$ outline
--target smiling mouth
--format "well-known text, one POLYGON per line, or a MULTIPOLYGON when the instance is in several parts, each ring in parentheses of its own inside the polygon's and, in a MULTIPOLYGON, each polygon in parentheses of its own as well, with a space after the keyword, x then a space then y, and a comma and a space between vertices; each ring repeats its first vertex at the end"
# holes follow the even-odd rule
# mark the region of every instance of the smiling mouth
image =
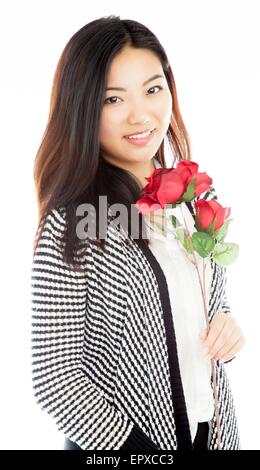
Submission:
POLYGON ((144 139, 146 138, 153 133, 156 129, 157 128, 153 128, 153 129, 145 131, 138 133, 126 135, 125 134, 124 138, 129 139, 144 139))

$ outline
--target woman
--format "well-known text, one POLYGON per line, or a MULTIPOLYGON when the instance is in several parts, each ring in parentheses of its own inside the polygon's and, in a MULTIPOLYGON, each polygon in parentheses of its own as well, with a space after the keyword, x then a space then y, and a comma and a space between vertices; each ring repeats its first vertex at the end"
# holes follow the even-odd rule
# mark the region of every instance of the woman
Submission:
MULTIPOLYGON (((179 109, 174 78, 165 51, 153 33, 140 23, 110 15, 88 23, 72 36, 61 55, 54 78, 48 123, 36 159, 34 173, 39 209, 39 224, 35 239, 32 272, 32 372, 34 394, 38 404, 55 420, 58 429, 65 434, 64 449, 167 450, 216 449, 216 418, 212 403, 212 385, 208 360, 199 355, 194 363, 189 362, 195 345, 201 353, 202 343, 197 330, 180 321, 180 307, 190 312, 186 299, 195 292, 184 295, 170 287, 178 265, 164 265, 162 254, 167 245, 161 243, 160 248, 146 236, 142 217, 134 208, 148 177, 157 166, 166 167, 164 145, 166 137, 173 157, 172 167, 176 161, 191 160, 190 143, 179 109), (87 209, 91 214, 83 228, 81 217, 87 209), (124 216, 117 220, 116 215, 119 206, 124 216), (194 380, 189 372, 196 363, 194 380), (201 397, 205 398, 205 407, 199 406, 201 397), (191 343, 186 342, 188 329, 191 343)), ((218 319, 232 339, 221 343, 221 352, 226 355, 222 361, 217 360, 222 449, 240 449, 240 441, 232 395, 223 362, 233 359, 244 341, 241 331, 232 318, 225 294, 225 270, 211 261, 209 284, 209 321, 218 319)), ((203 313, 198 295, 194 300, 194 316, 190 321, 202 325, 203 313)), ((193 288, 189 279, 182 276, 182 287, 193 288)), ((213 190, 199 197, 217 197, 213 190)), ((187 207, 187 212, 192 218, 192 207, 187 207)))

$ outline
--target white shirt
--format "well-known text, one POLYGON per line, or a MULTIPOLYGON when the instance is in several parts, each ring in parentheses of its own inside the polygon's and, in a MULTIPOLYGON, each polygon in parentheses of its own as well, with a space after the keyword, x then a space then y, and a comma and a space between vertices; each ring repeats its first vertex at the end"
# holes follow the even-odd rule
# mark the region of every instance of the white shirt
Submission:
MULTIPOLYGON (((178 356, 182 381, 192 440, 193 442, 197 431, 197 423, 211 420, 214 413, 214 400, 211 385, 211 361, 205 358, 203 344, 199 336, 202 330, 206 328, 206 322, 201 291, 197 272, 195 267, 187 256, 185 250, 174 235, 174 230, 169 229, 172 225, 168 218, 167 237, 162 234, 160 229, 149 230, 150 248, 160 264, 164 272, 167 281, 176 337, 178 356)), ((180 223, 184 224, 183 214, 191 235, 195 231, 194 220, 186 204, 182 203, 173 210, 180 223)), ((211 271, 210 260, 207 260, 205 272, 206 298, 207 308, 209 304, 211 281, 211 271)), ((203 259, 195 252, 200 274, 202 280, 203 259)), ((156 168, 161 167, 159 161, 153 156, 154 163, 156 168)), ((145 216, 147 227, 151 226, 149 217, 145 216)), ((155 214, 162 214, 162 210, 158 209, 155 214)))

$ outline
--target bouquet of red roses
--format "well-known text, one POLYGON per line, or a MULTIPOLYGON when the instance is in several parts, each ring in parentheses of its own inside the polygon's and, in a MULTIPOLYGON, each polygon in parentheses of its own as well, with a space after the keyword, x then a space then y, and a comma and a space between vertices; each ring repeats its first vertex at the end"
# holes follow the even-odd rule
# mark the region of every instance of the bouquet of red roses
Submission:
MULTIPOLYGON (((199 165, 194 162, 184 160, 178 163, 177 168, 158 168, 154 170, 151 176, 147 177, 148 184, 143 188, 142 197, 135 205, 140 213, 146 214, 156 211, 160 208, 175 208, 179 203, 192 201, 206 191, 215 190, 211 186, 213 180, 204 172, 198 172, 199 165)), ((224 208, 217 200, 211 200, 207 201, 202 198, 194 203, 195 211, 195 224, 196 230, 190 239, 187 230, 178 228, 181 224, 175 216, 172 216, 172 223, 176 230, 176 234, 187 251, 191 253, 193 248, 203 259, 212 253, 214 261, 218 264, 223 266, 233 263, 238 256, 239 251, 239 247, 236 243, 224 242, 228 229, 229 224, 233 219, 227 219, 231 212, 230 207, 224 208)))
MULTIPOLYGON (((176 168, 156 168, 150 176, 146 178, 148 184, 143 188, 140 199, 135 204, 139 212, 145 215, 155 213, 160 209, 169 214, 168 218, 175 232, 175 237, 179 240, 187 255, 191 256, 197 271, 202 295, 208 334, 209 330, 209 321, 204 288, 206 279, 201 280, 195 255, 195 251, 204 259, 211 256, 216 263, 223 266, 233 263, 239 255, 239 246, 235 243, 225 242, 229 224, 234 219, 228 219, 231 211, 229 207, 224 207, 215 199, 207 200, 199 197, 205 192, 214 194, 214 189, 211 185, 213 181, 205 172, 198 172, 199 165, 195 162, 185 160, 178 163, 176 168), (195 215, 195 229, 191 236, 184 219, 184 227, 172 212, 177 206, 194 200, 195 215)), ((214 395, 218 434, 218 449, 221 449, 219 415, 218 403, 217 398, 218 394, 216 378, 215 360, 211 359, 214 395)), ((167 231, 164 226, 159 226, 163 232, 167 231)), ((203 269, 203 277, 205 273, 203 269)))

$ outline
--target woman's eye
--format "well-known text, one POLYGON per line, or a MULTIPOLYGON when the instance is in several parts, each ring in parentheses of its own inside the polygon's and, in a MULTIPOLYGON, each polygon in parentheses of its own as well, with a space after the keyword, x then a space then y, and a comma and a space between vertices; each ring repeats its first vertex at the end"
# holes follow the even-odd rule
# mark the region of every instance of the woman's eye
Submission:
POLYGON ((106 104, 111 104, 115 103, 115 101, 112 103, 107 103, 109 99, 110 100, 111 100, 115 98, 117 99, 119 97, 113 96, 108 98, 103 102, 106 104))
MULTIPOLYGON (((117 99, 119 98, 117 96, 113 96, 111 97, 110 97, 106 99, 105 99, 104 103, 107 104, 116 104, 116 101, 110 102, 111 103, 107 102, 110 100, 117 99)), ((153 86, 155 87, 151 87, 148 91, 152 90, 156 88, 158 88, 160 90, 163 88, 160 86, 153 86)), ((156 93, 148 93, 151 94, 158 94, 156 93)))
MULTIPOLYGON (((151 87, 148 91, 150 91, 152 89, 159 88, 161 91, 162 87, 160 86, 153 86, 155 87, 151 87)), ((153 93, 151 94, 155 94, 157 93, 153 93)))

